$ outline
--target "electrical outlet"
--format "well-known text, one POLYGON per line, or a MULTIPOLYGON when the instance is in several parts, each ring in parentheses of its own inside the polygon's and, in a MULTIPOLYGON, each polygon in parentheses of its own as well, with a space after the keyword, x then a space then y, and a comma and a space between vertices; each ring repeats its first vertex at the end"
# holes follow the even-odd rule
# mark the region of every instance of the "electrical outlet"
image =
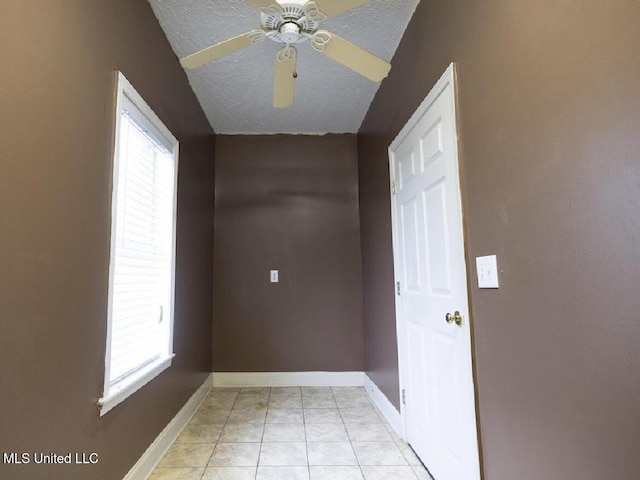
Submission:
POLYGON ((482 289, 494 289, 499 288, 499 283, 497 265, 497 259, 496 255, 477 257, 476 260, 478 283, 478 287, 482 289))
POLYGON ((273 283, 278 283, 279 281, 279 271, 277 270, 271 270, 270 273, 270 282, 273 283))

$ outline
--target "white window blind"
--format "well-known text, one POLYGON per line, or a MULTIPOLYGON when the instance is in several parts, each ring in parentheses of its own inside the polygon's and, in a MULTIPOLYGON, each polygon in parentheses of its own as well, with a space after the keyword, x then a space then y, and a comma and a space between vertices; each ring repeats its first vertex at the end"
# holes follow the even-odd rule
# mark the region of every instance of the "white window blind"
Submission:
POLYGON ((118 101, 117 140, 117 153, 114 165, 114 191, 112 207, 112 235, 110 277, 108 334, 105 379, 105 394, 101 402, 103 414, 110 409, 109 399, 115 397, 118 403, 156 375, 159 366, 168 367, 166 361, 171 358, 172 339, 175 233, 175 212, 177 161, 177 142, 122 76, 123 89, 118 101))

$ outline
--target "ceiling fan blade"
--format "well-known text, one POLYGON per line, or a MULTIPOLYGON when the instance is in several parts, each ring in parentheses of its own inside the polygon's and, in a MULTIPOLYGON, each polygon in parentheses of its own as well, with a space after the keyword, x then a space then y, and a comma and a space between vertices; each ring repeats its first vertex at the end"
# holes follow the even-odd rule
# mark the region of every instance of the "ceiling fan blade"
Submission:
POLYGON ((287 46, 278 52, 275 69, 274 80, 274 85, 273 104, 274 108, 284 108, 293 104, 295 95, 295 85, 297 58, 297 50, 293 47, 287 46))
POLYGON ((264 40, 266 33, 262 30, 254 30, 232 38, 217 44, 213 45, 181 59, 180 62, 183 67, 187 69, 194 69, 212 61, 223 57, 237 51, 259 43, 264 40))
POLYGON ((375 82, 380 82, 387 76, 391 68, 390 64, 369 52, 340 37, 337 35, 320 29, 313 38, 312 46, 317 51, 327 56, 360 74, 375 82))
POLYGON ((321 12, 325 14, 328 17, 336 16, 349 10, 364 4, 370 3, 372 0, 315 0, 307 4, 315 3, 321 12))

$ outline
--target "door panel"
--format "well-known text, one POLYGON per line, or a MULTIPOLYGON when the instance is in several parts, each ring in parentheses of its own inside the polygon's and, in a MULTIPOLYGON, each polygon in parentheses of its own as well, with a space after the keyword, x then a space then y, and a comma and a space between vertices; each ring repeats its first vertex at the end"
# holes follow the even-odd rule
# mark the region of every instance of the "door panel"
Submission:
MULTIPOLYGON (((427 424, 431 421, 427 403, 419 403, 420 400, 424 398, 426 394, 427 376, 427 372, 423 364, 416 368, 410 370, 411 374, 411 381, 417 387, 410 391, 410 403, 423 406, 425 408, 417 408, 415 414, 422 423, 427 424)), ((426 358, 425 354, 428 350, 427 345, 427 338, 422 328, 418 325, 408 325, 409 335, 409 349, 415 358, 426 358)))
POLYGON ((402 154, 402 159, 399 163, 398 167, 400 184, 401 187, 409 182, 411 178, 415 176, 415 154, 412 148, 410 151, 403 155, 402 154))
POLYGON ((401 206, 402 229, 405 240, 404 257, 404 282, 408 290, 412 290, 418 292, 421 290, 420 274, 420 263, 412 260, 419 257, 418 246, 418 223, 417 200, 414 196, 406 204, 401 206))
POLYGON ((449 248, 449 235, 446 214, 446 190, 445 179, 443 178, 423 192, 422 196, 425 214, 424 223, 428 272, 428 284, 431 295, 439 295, 452 296, 451 259, 449 248))
POLYGON ((442 119, 438 118, 436 123, 429 129, 421 139, 420 145, 422 152, 422 172, 431 163, 439 158, 444 153, 442 125, 442 119))

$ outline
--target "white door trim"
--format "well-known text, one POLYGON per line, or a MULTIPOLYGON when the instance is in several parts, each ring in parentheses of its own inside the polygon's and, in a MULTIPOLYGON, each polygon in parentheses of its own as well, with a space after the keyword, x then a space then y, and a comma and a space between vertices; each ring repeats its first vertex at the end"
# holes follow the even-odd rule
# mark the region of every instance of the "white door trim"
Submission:
MULTIPOLYGON (((453 93, 453 113, 456 126, 456 140, 458 127, 457 116, 456 65, 452 63, 435 85, 390 145, 388 151, 390 180, 392 184, 390 191, 391 201, 392 238, 393 244, 394 265, 401 265, 398 257, 399 247, 398 228, 396 211, 397 203, 397 198, 394 192, 396 179, 394 168, 394 158, 395 152, 442 93, 448 85, 451 85, 453 93)), ((402 393, 405 388, 406 364, 405 340, 402 325, 399 302, 396 301, 396 328, 398 344, 398 353, 400 396, 400 417, 401 437, 406 440, 407 436, 407 430, 405 406, 402 401, 402 393)), ((399 280, 397 268, 394 268, 394 292, 399 280)), ((455 157, 459 159, 459 152, 458 141, 455 141, 455 157)), ((478 394, 474 383, 474 396, 478 394)), ((465 277, 468 275, 465 264, 465 277)), ((461 167, 458 163, 458 174, 461 167)), ((478 421, 475 429, 479 428, 478 421)), ((467 291, 467 301, 469 300, 467 291)))

